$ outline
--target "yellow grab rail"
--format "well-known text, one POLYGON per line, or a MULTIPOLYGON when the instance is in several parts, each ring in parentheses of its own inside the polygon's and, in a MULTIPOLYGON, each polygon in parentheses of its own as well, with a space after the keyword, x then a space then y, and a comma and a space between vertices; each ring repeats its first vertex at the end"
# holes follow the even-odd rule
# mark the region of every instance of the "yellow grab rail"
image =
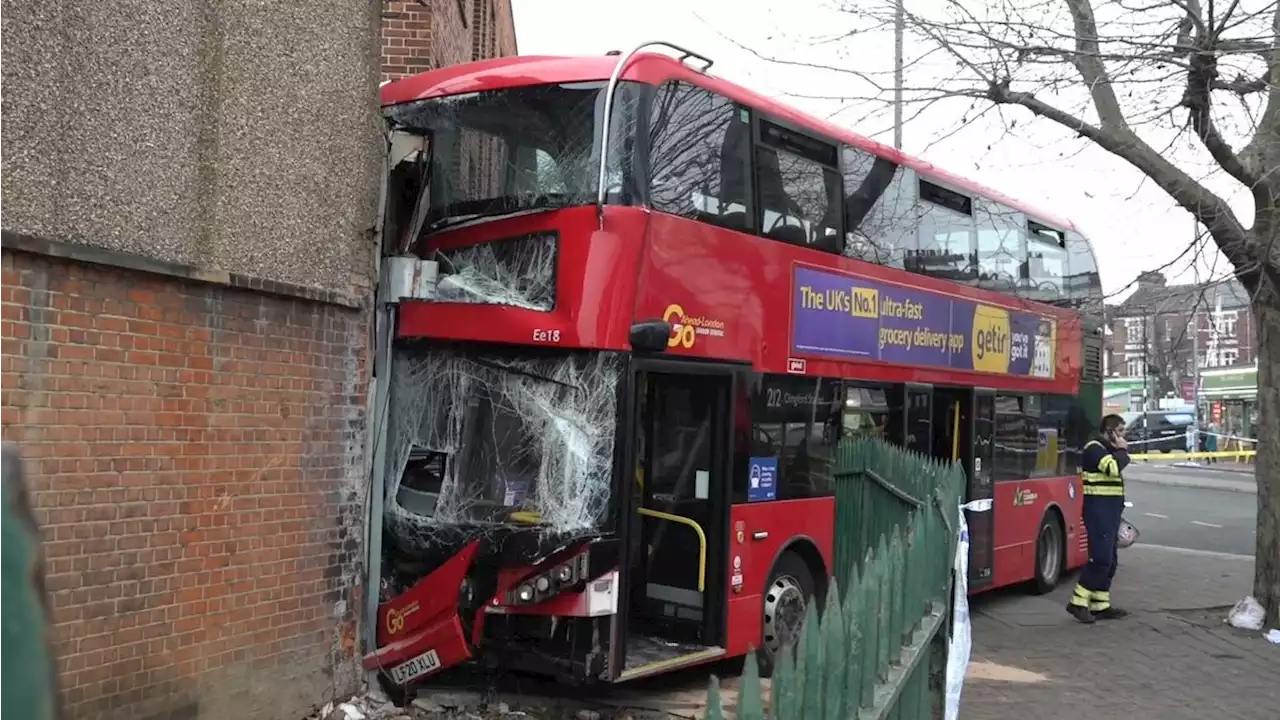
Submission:
POLYGON ((689 518, 646 508, 641 508, 637 511, 642 515, 664 520, 691 527, 696 534, 698 538, 700 548, 699 561, 697 591, 704 592, 705 587, 705 579, 707 548, 707 543, 705 534, 701 527, 693 520, 689 518))

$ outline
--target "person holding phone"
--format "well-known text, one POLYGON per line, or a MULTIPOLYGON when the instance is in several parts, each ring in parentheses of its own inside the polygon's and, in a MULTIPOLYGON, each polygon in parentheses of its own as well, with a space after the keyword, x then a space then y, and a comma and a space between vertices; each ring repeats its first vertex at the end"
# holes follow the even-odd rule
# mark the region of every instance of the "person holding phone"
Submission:
POLYGON ((1125 424, 1121 415, 1109 414, 1102 419, 1097 438, 1086 443, 1082 455, 1082 474, 1083 517, 1088 541, 1088 561, 1081 573, 1066 610, 1079 621, 1088 624, 1100 619, 1119 619, 1129 613, 1111 604, 1110 589, 1118 564, 1118 534, 1123 513, 1125 496, 1122 472, 1130 460, 1124 435, 1125 424))

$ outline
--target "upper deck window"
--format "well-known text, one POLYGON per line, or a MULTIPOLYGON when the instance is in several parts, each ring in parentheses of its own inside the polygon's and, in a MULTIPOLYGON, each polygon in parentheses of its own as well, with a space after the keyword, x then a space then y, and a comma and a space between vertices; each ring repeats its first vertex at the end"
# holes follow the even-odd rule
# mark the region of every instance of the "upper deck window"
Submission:
MULTIPOLYGON (((430 137, 431 170, 430 201, 422 231, 423 235, 469 220, 553 208, 592 204, 596 201, 605 82, 587 82, 535 85, 430 99, 388 108, 385 113, 391 126, 430 137)), ((628 179, 630 164, 626 151, 633 136, 638 89, 631 83, 622 83, 615 99, 608 184, 610 202, 625 202, 633 188, 628 179)))
POLYGON ((922 204, 917 247, 908 259, 907 269, 924 274, 955 281, 968 282, 975 280, 978 274, 974 248, 973 200, 966 195, 921 178, 918 184, 922 204))
POLYGON ((670 82, 655 90, 650 113, 649 134, 650 203, 655 210, 742 231, 750 230, 749 198, 749 114, 730 100, 699 87, 684 83, 670 82))
POLYGON ((756 175, 759 203, 758 228, 764 237, 838 253, 842 244, 841 231, 843 208, 840 172, 836 168, 837 151, 833 145, 764 120, 760 122, 761 143, 756 154, 756 175))
POLYGON ((909 223, 904 219, 914 214, 914 207, 909 194, 904 194, 903 172, 896 163, 856 148, 845 146, 841 149, 843 160, 843 179, 846 196, 844 206, 846 235, 844 255, 880 264, 901 267, 904 248, 901 229, 909 223))

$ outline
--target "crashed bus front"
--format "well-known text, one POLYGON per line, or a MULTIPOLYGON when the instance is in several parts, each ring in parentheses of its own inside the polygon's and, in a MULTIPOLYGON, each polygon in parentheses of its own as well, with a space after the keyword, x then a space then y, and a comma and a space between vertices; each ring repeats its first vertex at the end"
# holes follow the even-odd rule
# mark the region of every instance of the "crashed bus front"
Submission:
MULTIPOLYGON (((542 82, 515 72, 488 76, 485 89, 475 88, 482 64, 420 75, 383 87, 389 156, 383 231, 384 270, 379 293, 400 282, 384 364, 389 366, 384 431, 382 565, 375 648, 363 664, 400 689, 445 668, 473 660, 581 680, 601 677, 618 591, 617 508, 612 506, 619 404, 627 362, 628 338, 604 321, 592 325, 581 309, 606 305, 590 293, 609 292, 608 278, 596 272, 596 289, 583 288, 588 266, 606 259, 599 247, 617 253, 618 243, 600 244, 592 205, 596 198, 606 82, 542 82)), ((609 168, 621 168, 623 141, 619 133, 609 168)), ((626 82, 615 94, 626 101, 635 94, 626 82)), ((612 112, 616 120, 628 117, 628 105, 612 112)))
POLYGON ((598 626, 590 619, 610 615, 616 610, 616 543, 607 531, 622 357, 615 353, 545 353, 494 349, 470 350, 438 343, 410 342, 397 348, 393 357, 388 436, 388 463, 393 470, 385 517, 382 594, 377 620, 377 650, 366 658, 366 667, 383 669, 393 684, 403 686, 441 669, 484 655, 493 663, 579 677, 600 673, 602 659, 591 652, 598 626))

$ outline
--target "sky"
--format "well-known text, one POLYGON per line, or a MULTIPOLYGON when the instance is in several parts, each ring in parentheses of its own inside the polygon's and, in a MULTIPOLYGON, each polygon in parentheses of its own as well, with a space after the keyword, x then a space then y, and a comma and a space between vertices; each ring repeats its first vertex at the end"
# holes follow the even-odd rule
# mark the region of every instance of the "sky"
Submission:
MULTIPOLYGON (((715 59, 710 73, 778 98, 802 110, 886 143, 893 142, 889 116, 867 117, 868 102, 849 98, 871 92, 862 80, 845 74, 780 64, 771 60, 798 60, 824 66, 849 66, 888 74, 894 61, 891 31, 866 31, 830 41, 856 27, 856 20, 835 8, 839 0, 790 0, 784 3, 741 0, 652 0, 632 4, 605 0, 512 0, 520 54, 531 55, 581 55, 629 49, 645 41, 660 40, 676 43, 715 59), (814 99, 803 95, 843 96, 838 99, 814 99)), ((1172 282, 1196 282, 1228 276, 1231 267, 1210 245, 1203 253, 1185 253, 1197 230, 1193 218, 1129 164, 1048 122, 1017 111, 985 112, 968 100, 907 107, 903 149, 932 163, 1076 223, 1092 242, 1100 265, 1104 290, 1118 298, 1128 294, 1138 273, 1171 264, 1164 271, 1172 282)), ((931 73, 947 73, 949 66, 911 55, 924 44, 909 40, 905 87, 926 86, 931 73)), ((1226 193, 1245 223, 1252 215, 1234 188, 1212 180, 1214 189, 1226 193)), ((1185 154, 1188 168, 1209 167, 1184 149, 1169 152, 1185 154)), ((942 0, 906 0, 912 8, 942 0)))

